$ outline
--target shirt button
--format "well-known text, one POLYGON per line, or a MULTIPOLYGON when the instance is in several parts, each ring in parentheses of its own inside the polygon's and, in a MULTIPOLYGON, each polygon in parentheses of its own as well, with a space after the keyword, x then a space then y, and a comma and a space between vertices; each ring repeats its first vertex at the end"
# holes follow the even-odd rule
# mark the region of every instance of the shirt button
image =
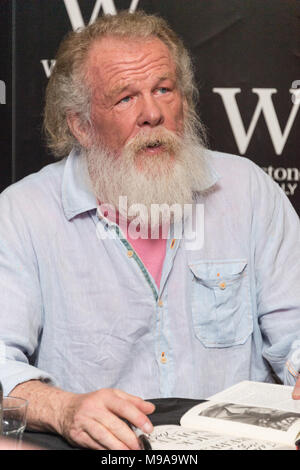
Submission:
POLYGON ((160 362, 164 364, 168 361, 167 360, 166 356, 164 352, 161 353, 160 362))
POLYGON ((132 250, 128 250, 127 253, 127 255, 130 259, 133 255, 133 251, 132 250))
POLYGON ((162 299, 159 299, 158 302, 158 306, 161 307, 163 306, 163 302, 162 299))
POLYGON ((226 282, 222 282, 219 284, 219 288, 223 290, 226 288, 226 282))

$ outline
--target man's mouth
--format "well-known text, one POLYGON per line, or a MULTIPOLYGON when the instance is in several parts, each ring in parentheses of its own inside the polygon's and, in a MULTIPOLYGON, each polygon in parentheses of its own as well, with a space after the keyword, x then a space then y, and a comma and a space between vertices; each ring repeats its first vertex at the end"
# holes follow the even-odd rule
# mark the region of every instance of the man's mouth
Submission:
POLYGON ((151 143, 146 146, 149 148, 153 148, 161 146, 161 143, 157 141, 152 143, 151 143))
POLYGON ((148 152, 152 154, 153 153, 157 153, 161 152, 164 148, 163 144, 161 142, 157 141, 156 142, 152 142, 148 144, 144 147, 144 151, 148 152))

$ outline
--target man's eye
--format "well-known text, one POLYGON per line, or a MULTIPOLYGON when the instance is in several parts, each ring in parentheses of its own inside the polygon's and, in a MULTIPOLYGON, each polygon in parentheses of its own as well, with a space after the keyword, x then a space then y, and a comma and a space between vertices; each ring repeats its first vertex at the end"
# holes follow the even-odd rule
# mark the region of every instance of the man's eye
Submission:
POLYGON ((164 87, 161 87, 157 90, 162 94, 164 94, 168 92, 169 91, 168 88, 164 87))
POLYGON ((123 98, 117 103, 128 103, 130 101, 131 97, 129 96, 127 96, 123 98))

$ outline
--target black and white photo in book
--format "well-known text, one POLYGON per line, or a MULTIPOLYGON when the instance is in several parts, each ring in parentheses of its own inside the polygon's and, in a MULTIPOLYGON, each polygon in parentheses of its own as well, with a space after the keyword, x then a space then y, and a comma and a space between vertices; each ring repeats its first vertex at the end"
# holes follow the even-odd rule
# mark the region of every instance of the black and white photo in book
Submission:
POLYGON ((207 417, 239 422, 257 426, 276 429, 282 431, 288 431, 291 426, 298 420, 300 419, 300 413, 287 412, 274 409, 256 407, 252 406, 244 406, 233 403, 219 403, 213 405, 198 414, 198 415, 207 417))

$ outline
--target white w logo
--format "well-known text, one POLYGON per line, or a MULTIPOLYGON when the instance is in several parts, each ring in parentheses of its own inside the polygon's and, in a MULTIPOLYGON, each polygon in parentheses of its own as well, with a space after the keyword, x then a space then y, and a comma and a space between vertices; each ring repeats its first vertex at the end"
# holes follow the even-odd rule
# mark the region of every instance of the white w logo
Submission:
MULTIPOLYGON (((235 96, 236 94, 241 92, 241 88, 214 88, 213 92, 220 94, 222 98, 237 145, 241 154, 245 154, 261 113, 263 113, 276 154, 280 155, 283 150, 299 108, 300 100, 293 100, 293 105, 285 128, 283 132, 281 130, 271 96, 275 93, 277 93, 277 89, 271 89, 253 88, 252 91, 258 95, 258 102, 248 129, 248 131, 245 130, 235 96)), ((297 90, 291 88, 289 93, 296 94, 297 90)))
MULTIPOLYGON (((85 26, 81 11, 77 0, 64 0, 64 3, 73 29, 74 30, 85 26)), ((94 6, 91 17, 90 16, 89 24, 92 24, 97 18, 102 7, 104 14, 116 14, 117 12, 116 8, 114 4, 114 0, 97 0, 94 6)), ((130 13, 134 12, 138 6, 139 0, 132 0, 129 9, 130 13)))

